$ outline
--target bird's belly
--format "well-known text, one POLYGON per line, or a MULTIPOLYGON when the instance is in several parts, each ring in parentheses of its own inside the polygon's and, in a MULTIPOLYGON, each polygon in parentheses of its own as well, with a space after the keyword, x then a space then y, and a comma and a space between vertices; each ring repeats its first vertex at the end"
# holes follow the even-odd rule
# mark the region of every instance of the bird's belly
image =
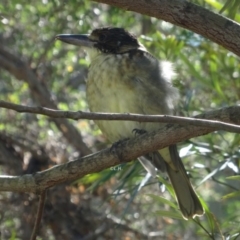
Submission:
MULTIPOLYGON (((87 100, 89 105, 90 111, 95 112, 123 113, 141 113, 140 105, 138 100, 138 96, 134 91, 134 89, 125 82, 128 80, 123 78, 127 77, 120 73, 119 73, 117 68, 105 68, 101 65, 93 67, 91 66, 88 77, 87 84, 87 100), (116 79, 116 76, 120 76, 120 79, 116 79)), ((114 142, 121 139, 128 138, 133 136, 132 130, 135 128, 141 129, 141 124, 137 122, 129 121, 112 121, 102 120, 100 121, 95 121, 96 123, 109 140, 114 142)))

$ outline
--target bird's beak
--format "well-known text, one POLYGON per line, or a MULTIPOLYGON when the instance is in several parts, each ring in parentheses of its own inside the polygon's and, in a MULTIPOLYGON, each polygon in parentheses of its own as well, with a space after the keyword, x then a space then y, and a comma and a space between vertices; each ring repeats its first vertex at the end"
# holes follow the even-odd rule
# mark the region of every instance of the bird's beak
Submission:
POLYGON ((64 42, 70 44, 78 46, 87 47, 93 47, 93 46, 95 42, 89 39, 89 34, 81 34, 77 35, 73 34, 60 34, 55 37, 56 39, 64 42))

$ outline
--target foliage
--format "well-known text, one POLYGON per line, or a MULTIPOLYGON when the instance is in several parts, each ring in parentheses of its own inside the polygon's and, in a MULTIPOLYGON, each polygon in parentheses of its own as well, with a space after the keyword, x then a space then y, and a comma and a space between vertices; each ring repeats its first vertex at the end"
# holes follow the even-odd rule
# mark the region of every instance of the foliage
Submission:
MULTIPOLYGON (((69 2, 56 0, 28 1, 24 3, 15 0, 9 1, 3 0, 0 4, 1 23, 0 28, 0 42, 7 50, 29 65, 42 85, 46 86, 50 93, 51 98, 61 110, 87 110, 85 95, 85 80, 88 62, 83 51, 73 46, 64 45, 59 41, 53 40, 56 35, 62 33, 88 33, 91 29, 103 26, 114 26, 123 27, 139 36, 139 39, 157 58, 173 62, 177 76, 174 82, 181 94, 178 110, 178 115, 191 116, 204 111, 240 103, 239 59, 232 53, 196 34, 156 19, 104 5, 82 0, 69 2)), ((159 234, 155 239, 163 238, 168 239, 216 239, 224 235, 229 239, 237 239, 240 233, 239 225, 240 219, 236 209, 240 209, 239 196, 239 178, 229 180, 229 176, 239 175, 239 165, 240 153, 239 149, 240 135, 219 131, 179 144, 179 149, 185 165, 192 177, 192 182, 199 194, 206 209, 206 216, 193 221, 185 221, 181 218, 174 197, 170 196, 171 188, 163 178, 159 181, 166 184, 168 191, 160 192, 166 187, 157 180, 149 178, 138 163, 124 164, 118 168, 108 169, 100 173, 88 175, 72 184, 67 184, 50 191, 48 196, 40 235, 42 239, 79 239, 101 227, 102 221, 109 224, 102 233, 104 239, 145 239, 147 235, 159 234), (81 225, 80 232, 76 223, 81 225)), ((67 141, 52 120, 45 117, 18 113, 0 109, 0 150, 1 174, 15 174, 31 173, 74 158, 80 153, 71 142, 67 141), (4 151, 10 152, 9 159, 17 159, 12 165, 5 161, 4 151)), ((37 198, 33 195, 10 193, 2 193, 0 202, 5 209, 1 211, 2 239, 28 239, 32 228, 37 198)), ((3 70, 0 65, 0 100, 32 106, 38 105, 35 94, 24 79, 18 80, 11 72, 3 70)), ((84 141, 93 152, 106 147, 106 140, 92 122, 82 120, 77 122, 70 122, 81 132, 84 141)), ((195 3, 240 21, 239 1, 224 1, 196 0, 195 3)))

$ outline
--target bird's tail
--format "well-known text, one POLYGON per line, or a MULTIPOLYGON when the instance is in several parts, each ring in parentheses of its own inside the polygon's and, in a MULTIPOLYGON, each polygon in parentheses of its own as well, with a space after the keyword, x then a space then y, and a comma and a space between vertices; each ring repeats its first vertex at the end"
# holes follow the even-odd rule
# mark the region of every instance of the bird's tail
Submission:
MULTIPOLYGON (((200 216, 204 214, 204 210, 198 197, 191 184, 183 164, 178 154, 177 150, 176 145, 173 145, 168 148, 163 149, 158 152, 151 153, 151 163, 157 168, 162 171, 166 171, 169 177, 175 192, 178 203, 183 216, 186 219, 193 218, 196 216, 200 216)), ((147 159, 150 159, 150 156, 147 156, 147 159)))

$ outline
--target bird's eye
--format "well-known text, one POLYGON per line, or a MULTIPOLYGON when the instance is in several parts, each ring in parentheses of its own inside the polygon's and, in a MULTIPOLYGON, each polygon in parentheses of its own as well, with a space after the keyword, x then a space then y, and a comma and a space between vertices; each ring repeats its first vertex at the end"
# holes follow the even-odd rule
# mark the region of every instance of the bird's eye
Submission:
POLYGON ((99 40, 100 42, 104 42, 106 39, 106 35, 102 34, 99 35, 99 40))

